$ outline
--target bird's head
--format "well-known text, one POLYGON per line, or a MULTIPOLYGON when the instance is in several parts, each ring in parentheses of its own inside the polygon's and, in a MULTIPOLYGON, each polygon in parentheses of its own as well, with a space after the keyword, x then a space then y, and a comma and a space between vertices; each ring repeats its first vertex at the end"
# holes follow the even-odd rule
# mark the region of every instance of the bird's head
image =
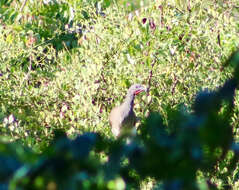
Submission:
POLYGON ((128 91, 128 94, 132 95, 136 95, 142 92, 147 90, 146 87, 140 84, 135 84, 131 86, 128 91))

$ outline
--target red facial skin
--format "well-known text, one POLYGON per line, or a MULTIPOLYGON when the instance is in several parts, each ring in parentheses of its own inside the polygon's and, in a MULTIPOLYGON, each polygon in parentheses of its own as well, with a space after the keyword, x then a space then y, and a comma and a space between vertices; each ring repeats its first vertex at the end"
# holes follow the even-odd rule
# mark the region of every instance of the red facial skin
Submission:
POLYGON ((134 95, 136 95, 145 90, 136 90, 134 93, 134 95))

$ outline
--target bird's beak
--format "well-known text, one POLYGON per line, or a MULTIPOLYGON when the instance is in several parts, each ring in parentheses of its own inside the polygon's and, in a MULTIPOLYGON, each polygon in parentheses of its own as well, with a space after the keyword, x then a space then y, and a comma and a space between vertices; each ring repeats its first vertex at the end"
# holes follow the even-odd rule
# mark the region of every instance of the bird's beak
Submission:
POLYGON ((134 94, 136 95, 144 91, 146 92, 147 90, 147 88, 143 86, 141 88, 136 91, 135 92, 134 94))

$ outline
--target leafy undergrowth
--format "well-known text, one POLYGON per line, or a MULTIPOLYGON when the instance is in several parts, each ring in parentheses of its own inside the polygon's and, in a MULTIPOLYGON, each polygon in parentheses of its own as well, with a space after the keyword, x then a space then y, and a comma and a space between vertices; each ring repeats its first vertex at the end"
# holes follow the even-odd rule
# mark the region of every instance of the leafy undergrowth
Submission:
MULTIPOLYGON (((112 137, 108 121, 108 116, 110 109, 122 101, 128 87, 134 83, 141 83, 146 85, 149 90, 147 94, 137 97, 135 107, 136 113, 140 118, 145 118, 152 112, 159 112, 162 117, 162 125, 166 125, 168 130, 178 132, 177 123, 182 120, 178 115, 178 111, 188 114, 192 112, 195 94, 204 88, 206 94, 223 85, 225 81, 233 75, 233 67, 223 64, 232 52, 238 48, 238 4, 237 0, 225 1, 203 1, 196 0, 185 3, 186 1, 136 1, 132 3, 125 1, 84 1, 80 0, 54 1, 20 1, 6 0, 0 3, 0 52, 0 129, 3 141, 16 141, 29 147, 38 153, 42 152, 43 157, 49 155, 45 152, 54 136, 54 130, 63 130, 71 139, 86 132, 95 133, 111 141, 112 137)), ((205 165, 199 163, 194 166, 199 169, 197 175, 198 180, 207 178, 215 182, 221 187, 237 179, 237 169, 230 177, 227 171, 232 171, 228 167, 234 153, 229 151, 217 165, 211 163, 215 171, 205 171, 205 165)), ((232 126, 233 138, 237 141, 238 133, 239 98, 235 95, 233 111, 230 117, 230 122, 232 126)), ((98 175, 107 171, 97 169, 93 176, 98 175)), ((40 179, 36 182, 45 185, 49 183, 40 179)), ((222 154, 220 148, 214 147, 218 154, 222 154)), ((203 151, 211 153, 209 148, 203 147, 203 151)), ((136 176, 142 177, 137 167, 136 176)), ((95 167, 103 167, 102 163, 97 163, 95 167)), ((123 179, 119 179, 119 183, 127 184, 123 179)), ((218 160, 216 152, 214 157, 212 161, 218 160)), ((146 175, 155 178, 155 173, 151 174, 146 175)), ((14 170, 21 166, 20 161, 14 170)), ((151 147, 146 143, 147 150, 151 147)), ((216 140, 210 136, 212 142, 216 140)), ((179 144, 179 148, 184 146, 179 144)))
POLYGON ((235 52, 229 60, 230 64, 235 66, 235 71, 233 77, 225 82, 224 85, 213 91, 202 91, 197 95, 193 104, 193 113, 189 114, 179 110, 175 111, 173 120, 178 122, 169 124, 170 130, 163 123, 162 117, 159 113, 155 112, 150 113, 149 117, 139 126, 139 135, 133 136, 128 135, 129 143, 125 143, 125 137, 121 137, 116 140, 108 139, 96 133, 86 133, 79 135, 73 140, 69 139, 62 131, 55 131, 55 138, 45 151, 38 155, 25 148, 16 144, 11 144, 1 143, 1 150, 0 160, 3 166, 0 172, 2 187, 12 189, 113 189, 117 190, 130 189, 139 189, 143 181, 150 177, 154 182, 153 187, 157 189, 182 190, 194 190, 227 189, 231 189, 237 179, 233 175, 239 160, 239 145, 233 140, 233 127, 231 124, 231 119, 235 105, 234 102, 235 91, 239 84, 238 71, 239 73, 239 52, 235 52), (223 165, 227 170, 223 172, 224 177, 230 177, 231 181, 225 180, 222 187, 207 177, 202 177, 198 180, 197 172, 202 172, 211 175, 218 172, 216 168, 221 166, 221 161, 226 159, 227 163, 223 165))

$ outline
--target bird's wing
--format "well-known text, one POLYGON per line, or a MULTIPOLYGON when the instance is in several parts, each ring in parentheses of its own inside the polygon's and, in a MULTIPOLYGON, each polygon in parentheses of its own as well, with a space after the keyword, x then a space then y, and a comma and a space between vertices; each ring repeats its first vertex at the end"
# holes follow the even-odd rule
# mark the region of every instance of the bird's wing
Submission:
POLYGON ((129 113, 127 114, 129 115, 125 115, 124 120, 121 122, 123 122, 122 125, 125 129, 125 127, 130 128, 134 127, 134 126, 136 122, 136 116, 133 110, 129 113))

